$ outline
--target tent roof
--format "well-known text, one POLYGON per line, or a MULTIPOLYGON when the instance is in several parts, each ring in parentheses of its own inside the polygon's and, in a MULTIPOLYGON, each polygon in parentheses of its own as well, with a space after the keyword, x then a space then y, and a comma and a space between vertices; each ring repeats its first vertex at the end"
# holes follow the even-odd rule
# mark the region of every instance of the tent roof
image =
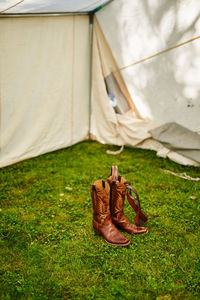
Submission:
POLYGON ((26 13, 39 13, 70 12, 89 12, 94 10, 100 6, 110 2, 109 0, 20 0, 1 0, 0 3, 0 12, 4 13, 5 14, 10 14, 15 13, 13 14, 26 13))

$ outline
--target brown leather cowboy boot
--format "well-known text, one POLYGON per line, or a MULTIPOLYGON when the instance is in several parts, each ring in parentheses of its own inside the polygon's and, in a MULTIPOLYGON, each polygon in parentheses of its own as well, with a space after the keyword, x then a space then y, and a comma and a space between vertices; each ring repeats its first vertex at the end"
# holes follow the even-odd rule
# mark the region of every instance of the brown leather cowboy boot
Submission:
MULTIPOLYGON (((109 176, 108 181, 110 185, 110 204, 111 216, 114 224, 125 231, 130 234, 138 234, 147 233, 148 229, 147 228, 138 226, 129 222, 125 216, 123 211, 124 207, 125 196, 126 190, 127 188, 131 189, 135 192, 136 192, 123 177, 119 175, 118 177, 117 172, 118 171, 117 166, 113 166, 112 169, 112 173, 110 177, 109 176)), ((141 212, 138 211, 137 215, 136 215, 138 219, 141 218, 141 212)), ((146 222, 147 218, 142 214, 142 217, 143 215, 146 222)), ((138 201, 139 203, 139 199, 138 197, 138 201)), ((129 197, 131 197, 130 194, 129 197)))
POLYGON ((101 180, 96 180, 93 185, 90 185, 93 213, 93 226, 94 230, 98 235, 102 235, 107 243, 117 246, 128 246, 131 242, 121 234, 117 229, 113 223, 111 218, 110 211, 110 198, 109 200, 110 192, 110 188, 109 183, 101 180))

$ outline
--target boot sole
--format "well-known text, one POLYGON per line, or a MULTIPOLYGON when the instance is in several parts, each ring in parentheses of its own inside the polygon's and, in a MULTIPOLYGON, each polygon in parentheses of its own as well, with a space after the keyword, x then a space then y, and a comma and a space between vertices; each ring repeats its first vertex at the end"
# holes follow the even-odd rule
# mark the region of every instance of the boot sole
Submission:
MULTIPOLYGON (((104 239, 105 242, 111 245, 116 246, 120 246, 118 247, 122 246, 121 247, 129 246, 131 242, 129 240, 127 243, 121 244, 114 243, 108 242, 108 241, 104 239)), ((102 235, 99 231, 94 228, 92 229, 94 229, 94 233, 97 235, 102 236, 102 235)))
POLYGON ((124 247, 129 246, 130 245, 130 241, 125 244, 119 244, 111 243, 104 239, 105 242, 113 246, 124 247))
POLYGON ((123 229, 120 228, 120 227, 118 228, 122 230, 122 231, 131 235, 137 235, 144 234, 148 234, 149 232, 148 228, 147 231, 141 232, 133 232, 131 233, 123 229))
POLYGON ((119 227, 121 226, 115 223, 113 224, 115 225, 117 229, 122 230, 122 231, 131 235, 136 234, 136 235, 141 234, 148 234, 149 232, 149 231, 146 227, 146 231, 140 232, 131 232, 133 233, 129 232, 121 227, 119 227))

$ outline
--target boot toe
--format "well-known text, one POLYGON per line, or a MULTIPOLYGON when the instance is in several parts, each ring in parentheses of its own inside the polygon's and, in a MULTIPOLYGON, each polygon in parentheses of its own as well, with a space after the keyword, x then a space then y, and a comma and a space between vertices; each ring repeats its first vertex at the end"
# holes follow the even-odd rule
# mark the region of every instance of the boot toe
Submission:
POLYGON ((105 240, 109 243, 114 245, 125 246, 126 246, 130 244, 130 241, 119 232, 117 228, 116 228, 112 222, 111 221, 108 225, 103 228, 103 233, 102 231, 105 240))
POLYGON ((138 234, 148 233, 148 229, 145 227, 135 226, 135 228, 133 228, 134 233, 133 231, 133 233, 138 234))
POLYGON ((108 242, 110 244, 118 246, 128 246, 130 243, 131 242, 118 231, 118 232, 117 236, 116 234, 112 236, 111 234, 110 236, 106 238, 107 237, 104 237, 107 243, 108 242))
POLYGON ((117 245, 129 245, 130 243, 130 242, 127 238, 120 234, 122 233, 118 232, 117 237, 116 235, 112 237, 113 236, 110 236, 109 241, 111 243, 117 245))

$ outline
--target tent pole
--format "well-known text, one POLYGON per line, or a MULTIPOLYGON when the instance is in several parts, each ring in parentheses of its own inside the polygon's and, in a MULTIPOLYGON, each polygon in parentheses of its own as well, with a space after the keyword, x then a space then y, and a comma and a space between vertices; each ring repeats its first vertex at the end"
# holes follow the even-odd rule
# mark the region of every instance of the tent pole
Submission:
POLYGON ((15 17, 13 18, 20 17, 33 17, 56 16, 66 16, 83 15, 88 15, 88 12, 45 12, 43 13, 13 13, 7 14, 9 13, 1 14, 0 13, 0 18, 8 18, 15 17))
POLYGON ((90 35, 89 33, 90 45, 90 67, 89 84, 89 130, 88 135, 90 140, 91 138, 91 124, 92 106, 92 76, 93 58, 93 29, 94 13, 90 13, 92 14, 89 14, 89 27, 90 35))
POLYGON ((89 36, 90 42, 90 67, 89 90, 89 129, 88 136, 90 140, 91 138, 91 126, 92 108, 92 78, 93 60, 93 30, 94 16, 96 12, 97 12, 107 5, 113 1, 114 0, 110 0, 103 5, 98 7, 91 12, 89 14, 90 34, 90 38, 89 36))

